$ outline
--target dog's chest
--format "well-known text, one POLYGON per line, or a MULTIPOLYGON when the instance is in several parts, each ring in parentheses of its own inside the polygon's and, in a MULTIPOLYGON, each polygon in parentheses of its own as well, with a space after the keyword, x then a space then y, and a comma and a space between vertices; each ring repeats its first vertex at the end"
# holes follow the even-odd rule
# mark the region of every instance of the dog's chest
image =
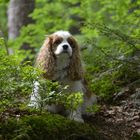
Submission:
POLYGON ((64 53, 64 54, 61 55, 57 57, 56 69, 55 74, 53 78, 53 80, 57 81, 64 86, 68 86, 67 90, 65 91, 67 92, 71 92, 69 93, 76 92, 84 92, 84 87, 81 81, 82 80, 73 81, 69 79, 67 71, 68 71, 68 69, 70 61, 70 57, 68 55, 64 53))
POLYGON ((68 75, 67 74, 68 68, 70 61, 70 59, 68 55, 67 54, 63 54, 57 57, 56 68, 55 74, 53 78, 53 80, 56 80, 57 81, 65 79, 68 75))
POLYGON ((84 85, 83 84, 81 80, 73 81, 66 79, 62 81, 61 80, 61 84, 65 86, 67 85, 69 87, 66 89, 66 93, 67 92, 71 93, 78 92, 84 93, 85 91, 84 85))

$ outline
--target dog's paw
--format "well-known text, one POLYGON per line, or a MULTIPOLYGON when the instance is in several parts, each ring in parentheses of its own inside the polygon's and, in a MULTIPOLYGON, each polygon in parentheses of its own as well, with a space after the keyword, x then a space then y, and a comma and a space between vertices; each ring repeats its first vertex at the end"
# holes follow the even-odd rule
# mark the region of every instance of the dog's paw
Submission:
POLYGON ((78 112, 75 112, 71 113, 68 117, 69 119, 79 122, 84 123, 84 121, 81 114, 76 113, 78 112))
POLYGON ((84 123, 84 121, 81 117, 79 118, 75 117, 71 119, 78 122, 84 123))

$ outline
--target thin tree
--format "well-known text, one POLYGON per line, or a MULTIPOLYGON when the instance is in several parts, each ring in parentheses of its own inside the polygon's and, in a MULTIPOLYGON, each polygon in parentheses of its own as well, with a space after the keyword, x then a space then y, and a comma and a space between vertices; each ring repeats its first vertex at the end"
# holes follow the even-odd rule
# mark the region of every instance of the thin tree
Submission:
POLYGON ((14 39, 19 36, 20 30, 22 26, 26 26, 28 24, 32 22, 32 20, 29 16, 29 14, 33 12, 35 5, 35 0, 10 0, 8 10, 8 39, 14 39))

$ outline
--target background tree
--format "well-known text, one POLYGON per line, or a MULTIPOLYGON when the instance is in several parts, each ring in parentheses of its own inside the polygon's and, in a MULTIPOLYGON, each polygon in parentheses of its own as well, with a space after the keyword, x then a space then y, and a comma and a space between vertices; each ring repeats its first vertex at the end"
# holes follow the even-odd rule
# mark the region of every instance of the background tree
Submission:
POLYGON ((29 17, 29 14, 33 12, 35 4, 35 1, 33 0, 21 0, 23 1, 15 0, 10 0, 8 10, 8 38, 10 39, 14 39, 19 36, 20 30, 22 26, 25 26, 33 21, 31 17, 29 17))
MULTIPOLYGON (((23 26, 27 26, 28 24, 33 22, 32 18, 29 15, 33 12, 35 5, 35 0, 10 0, 8 10, 8 39, 11 40, 17 38, 20 34, 20 30, 23 26)), ((23 45, 19 47, 22 49, 29 50, 31 49, 29 45, 30 44, 23 43, 23 45)), ((12 54, 12 50, 10 49, 8 50, 11 51, 12 54)))

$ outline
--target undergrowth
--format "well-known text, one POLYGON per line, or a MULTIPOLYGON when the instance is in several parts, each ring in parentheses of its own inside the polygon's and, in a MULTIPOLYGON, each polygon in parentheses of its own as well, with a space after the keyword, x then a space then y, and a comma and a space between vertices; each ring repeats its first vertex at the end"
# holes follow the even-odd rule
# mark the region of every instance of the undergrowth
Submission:
POLYGON ((6 120, 0 122, 0 137, 1 139, 10 140, 48 140, 46 139, 53 140, 77 140, 81 139, 88 140, 94 139, 95 140, 99 140, 99 136, 98 134, 93 127, 87 124, 79 123, 74 121, 68 120, 61 116, 44 113, 40 115, 35 114, 33 115, 23 116, 19 118, 13 118, 11 117, 6 120))

